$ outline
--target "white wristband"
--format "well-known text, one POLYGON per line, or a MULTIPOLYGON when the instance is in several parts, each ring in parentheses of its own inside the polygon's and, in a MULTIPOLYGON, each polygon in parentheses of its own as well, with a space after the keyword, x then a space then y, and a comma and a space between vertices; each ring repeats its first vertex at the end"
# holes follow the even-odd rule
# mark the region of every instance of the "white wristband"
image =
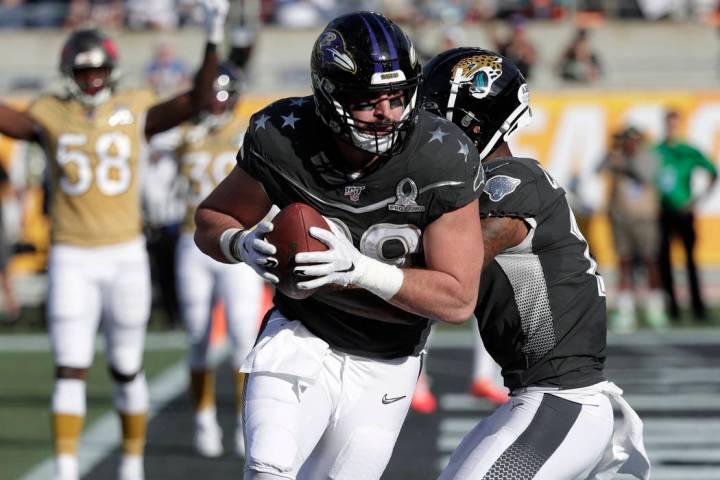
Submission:
POLYGON ((241 260, 237 258, 233 255, 231 247, 231 243, 236 233, 244 231, 242 229, 236 228, 231 228, 224 231, 221 235, 219 241, 220 248, 222 252, 224 257, 231 263, 240 263, 241 260))
POLYGON ((224 23, 220 22, 212 22, 208 29, 207 36, 207 42, 216 45, 222 45, 225 35, 224 27, 224 23))
POLYGON ((404 280, 404 272, 398 267, 386 264, 377 260, 366 257, 368 260, 364 266, 364 270, 358 282, 360 286, 383 299, 387 301, 391 299, 400 289, 404 280))

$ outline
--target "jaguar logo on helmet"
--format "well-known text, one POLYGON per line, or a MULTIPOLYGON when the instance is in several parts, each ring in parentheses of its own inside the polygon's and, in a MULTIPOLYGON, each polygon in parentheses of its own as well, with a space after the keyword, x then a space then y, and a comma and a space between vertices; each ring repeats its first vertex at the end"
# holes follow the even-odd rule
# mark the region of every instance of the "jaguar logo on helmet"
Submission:
POLYGON ((356 73, 357 67, 355 62, 346 50, 344 39, 337 31, 329 30, 322 33, 317 45, 316 55, 320 58, 323 63, 330 63, 334 64, 339 68, 352 73, 356 73))
POLYGON ((452 67, 451 74, 455 76, 451 80, 453 84, 469 84, 469 91, 472 96, 479 99, 484 98, 490 94, 493 83, 502 75, 502 58, 490 55, 478 55, 465 58, 452 67))

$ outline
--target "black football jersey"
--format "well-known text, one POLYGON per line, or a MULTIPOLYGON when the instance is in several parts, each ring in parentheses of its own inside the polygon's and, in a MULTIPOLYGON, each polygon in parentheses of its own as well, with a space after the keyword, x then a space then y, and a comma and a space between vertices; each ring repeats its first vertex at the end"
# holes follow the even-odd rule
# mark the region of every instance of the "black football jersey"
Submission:
POLYGON ((514 388, 536 385, 569 388, 584 386, 602 381, 606 342, 606 304, 603 280, 596 270, 596 263, 590 255, 588 245, 578 227, 563 190, 537 161, 523 158, 498 158, 483 164, 486 180, 480 203, 482 217, 522 217, 532 230, 521 244, 498 254, 483 271, 475 314, 486 349, 500 365, 506 386, 514 388))
MULTIPOLYGON (((402 153, 380 161, 358 178, 337 168, 332 158, 338 154, 332 143, 332 135, 316 115, 313 97, 281 99, 253 115, 238 158, 239 166, 262 183, 271 201, 282 209, 293 201, 309 204, 344 230, 363 254, 400 267, 423 266, 422 234, 426 226, 444 214, 474 201, 481 193, 484 178, 475 146, 454 124, 421 110, 418 120, 402 153)), ((362 289, 319 291, 307 299, 294 300, 277 291, 273 302, 287 318, 300 320, 312 332, 336 348, 349 353, 379 358, 393 358, 417 353, 423 348, 429 329, 429 320, 403 310, 362 289)))

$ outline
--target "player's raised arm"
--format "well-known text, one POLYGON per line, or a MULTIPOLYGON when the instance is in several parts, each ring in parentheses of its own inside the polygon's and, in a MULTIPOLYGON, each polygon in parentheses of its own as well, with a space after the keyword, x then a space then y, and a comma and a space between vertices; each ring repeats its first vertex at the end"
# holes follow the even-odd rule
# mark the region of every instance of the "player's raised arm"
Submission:
POLYGON ((40 131, 40 127, 28 113, 16 110, 4 104, 0 104, 0 133, 19 140, 36 140, 40 131))
POLYGON ((229 6, 228 0, 202 0, 205 13, 205 28, 207 35, 207 42, 202 65, 195 77, 192 89, 186 92, 154 106, 148 111, 146 120, 145 133, 148 138, 155 134, 169 129, 188 119, 210 105, 212 97, 212 84, 217 72, 218 65, 217 46, 222 43, 224 36, 224 26, 229 6))

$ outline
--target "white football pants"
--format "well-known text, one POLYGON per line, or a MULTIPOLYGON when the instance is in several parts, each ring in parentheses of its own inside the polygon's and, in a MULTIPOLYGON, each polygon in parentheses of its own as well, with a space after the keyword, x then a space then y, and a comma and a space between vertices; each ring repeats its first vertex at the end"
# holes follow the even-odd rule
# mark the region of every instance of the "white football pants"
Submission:
POLYGON ((622 469, 629 456, 634 461, 625 472, 645 479, 649 474, 649 465, 642 441, 642 422, 621 396, 622 392, 610 382, 603 382, 589 387, 569 390, 551 390, 533 387, 514 392, 509 401, 483 420, 464 438, 451 457, 448 465, 440 475, 439 480, 475 480, 505 478, 517 480, 563 480, 612 478, 612 474, 622 469), (612 400, 618 404, 624 421, 614 430, 612 400))
POLYGON ((233 347, 233 367, 238 368, 254 343, 256 337, 258 318, 263 299, 264 280, 245 264, 226 264, 218 262, 201 252, 195 244, 192 235, 185 233, 179 239, 176 256, 177 290, 182 317, 189 335, 189 361, 191 368, 202 368, 207 366, 208 361, 209 339, 212 310, 215 300, 222 299, 224 304, 229 336, 233 347))
POLYGON ((247 456, 246 479, 260 472, 263 478, 294 479, 379 480, 389 460, 396 440, 407 413, 421 365, 420 356, 405 357, 389 360, 372 359, 347 354, 330 348, 328 344, 311 333, 298 321, 288 321, 278 311, 274 311, 254 348, 240 369, 249 374, 245 393, 244 414, 247 456))
POLYGON ((127 243, 98 247, 79 247, 67 245, 55 245, 51 247, 49 259, 48 315, 52 349, 56 366, 87 368, 92 365, 95 337, 101 317, 105 335, 108 362, 121 374, 133 375, 141 368, 146 329, 151 307, 151 285, 148 259, 144 237, 127 243))

